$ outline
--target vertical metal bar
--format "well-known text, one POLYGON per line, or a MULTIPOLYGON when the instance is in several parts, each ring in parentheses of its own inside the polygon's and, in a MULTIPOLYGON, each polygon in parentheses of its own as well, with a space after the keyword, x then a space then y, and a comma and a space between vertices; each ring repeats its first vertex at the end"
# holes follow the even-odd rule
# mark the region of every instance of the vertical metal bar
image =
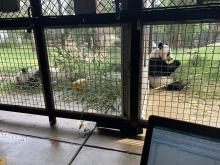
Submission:
POLYGON ((140 133, 138 127, 138 122, 140 114, 140 88, 139 88, 141 68, 141 44, 142 28, 140 24, 140 15, 142 8, 142 0, 135 0, 137 1, 132 0, 128 0, 128 12, 132 13, 133 18, 134 18, 131 23, 131 39, 130 46, 131 44, 130 51, 131 56, 130 71, 131 78, 130 81, 130 112, 129 116, 131 121, 131 132, 132 134, 136 134, 140 133))
MULTIPOLYGON (((130 35, 130 25, 128 24, 124 25, 123 25, 121 29, 121 42, 122 42, 121 46, 122 64, 122 74, 123 96, 123 110, 122 115, 128 118, 129 118, 130 106, 130 68, 130 35)), ((128 0, 123 0, 122 3, 122 10, 127 10, 128 0)), ((119 7, 119 11, 116 10, 120 16, 120 14, 121 12, 119 7)), ((117 3, 121 2, 118 0, 114 2, 117 3)), ((120 6, 119 3, 118 6, 120 6)), ((116 5, 117 7, 117 4, 116 5)))
MULTIPOLYGON (((153 25, 148 25, 150 26, 149 31, 149 44, 148 53, 149 55, 152 51, 152 47, 153 35, 153 25)), ((144 55, 144 66, 146 66, 146 52, 144 55)), ((151 7, 154 8, 154 6, 155 0, 152 0, 152 2, 151 7)), ((157 45, 157 40, 156 43, 157 45)))
POLYGON ((130 78, 131 80, 130 71, 130 60, 131 62, 130 55, 130 49, 131 37, 130 39, 131 34, 130 25, 123 25, 122 30, 122 47, 121 51, 122 57, 122 64, 123 68, 122 72, 123 88, 123 116, 130 118, 130 78))
MULTIPOLYGON (((38 24, 34 24, 33 27, 35 39, 36 46, 38 58, 39 67, 41 75, 41 77, 43 85, 43 92, 45 101, 45 105, 47 110, 49 114, 49 121, 51 126, 55 124, 56 124, 56 118, 54 114, 55 109, 54 104, 53 94, 52 89, 50 77, 49 63, 47 53, 46 43, 44 31, 44 30, 45 29, 38 24)), ((33 18, 37 19, 41 18, 42 14, 42 10, 41 1, 39 0, 31 0, 31 3, 33 18)))

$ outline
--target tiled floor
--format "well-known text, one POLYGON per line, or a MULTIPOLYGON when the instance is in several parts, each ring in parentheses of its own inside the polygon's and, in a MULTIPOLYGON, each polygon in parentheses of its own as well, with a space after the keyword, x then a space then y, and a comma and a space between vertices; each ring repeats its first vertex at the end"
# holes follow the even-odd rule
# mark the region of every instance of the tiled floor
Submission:
MULTIPOLYGON (((40 165, 65 165, 69 164, 84 165, 136 165, 140 164, 140 157, 143 145, 144 134, 134 138, 128 138, 121 135, 120 132, 114 131, 99 130, 95 129, 92 134, 89 135, 84 133, 84 129, 79 129, 80 122, 75 120, 62 119, 58 118, 57 126, 52 129, 50 128, 47 117, 9 112, 0 111, 0 165, 40 165), (74 158, 73 163, 69 162, 74 158)), ((95 126, 95 124, 91 122, 85 122, 85 128, 92 130, 95 126)))
POLYGON ((70 144, 61 142, 42 139, 29 137, 21 135, 17 135, 8 133, 0 132, 0 153, 2 161, 3 163, 3 161, 8 162, 4 164, 17 165, 24 165, 28 164, 35 165, 42 165, 44 164, 51 165, 58 164, 56 165, 66 164, 68 163, 68 159, 69 161, 74 153, 79 149, 79 145, 70 144))

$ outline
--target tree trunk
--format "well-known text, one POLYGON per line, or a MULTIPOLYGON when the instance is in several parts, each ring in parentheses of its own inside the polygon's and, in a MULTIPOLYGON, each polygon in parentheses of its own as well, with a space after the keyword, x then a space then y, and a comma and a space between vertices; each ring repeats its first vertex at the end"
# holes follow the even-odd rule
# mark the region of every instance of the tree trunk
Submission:
POLYGON ((31 42, 31 44, 32 52, 36 52, 35 42, 34 33, 32 31, 30 34, 31 42))
MULTIPOLYGON (((64 29, 60 29, 60 35, 61 39, 60 37, 61 41, 61 45, 63 49, 65 46, 65 36, 64 29)), ((57 0, 58 6, 58 13, 59 15, 63 15, 62 8, 62 4, 60 0, 57 0)))
POLYGON ((180 25, 178 24, 179 25, 175 25, 175 30, 173 31, 175 31, 173 35, 173 43, 172 44, 174 48, 175 48, 179 47, 180 35, 180 25))
POLYGON ((219 32, 218 28, 219 30, 220 24, 218 23, 214 23, 209 25, 209 29, 208 32, 209 30, 208 37, 208 43, 210 43, 208 44, 215 43, 218 37, 217 34, 218 36, 218 30, 219 32))
MULTIPOLYGON (((96 14, 96 1, 94 0, 74 0, 74 9, 76 14, 96 14)), ((89 47, 93 49, 95 49, 99 48, 100 44, 100 39, 101 35, 100 30, 104 29, 102 28, 93 28, 92 30, 92 34, 91 41, 89 47)))

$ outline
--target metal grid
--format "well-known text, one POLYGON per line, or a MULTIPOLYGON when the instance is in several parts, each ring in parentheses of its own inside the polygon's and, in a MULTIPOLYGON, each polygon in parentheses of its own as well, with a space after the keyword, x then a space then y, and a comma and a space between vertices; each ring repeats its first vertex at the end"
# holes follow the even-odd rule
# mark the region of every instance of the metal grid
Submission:
POLYGON ((30 6, 30 1, 28 0, 20 0, 20 10, 17 12, 0 12, 0 18, 15 18, 24 17, 28 17, 28 10, 30 6))
POLYGON ((159 8, 176 7, 191 6, 200 5, 220 5, 220 2, 217 0, 207 0, 209 1, 205 0, 143 0, 143 7, 146 8, 159 8))
MULTIPOLYGON (((220 84, 219 67, 220 55, 219 57, 220 49, 220 23, 202 23, 200 24, 183 24, 161 25, 152 25, 144 27, 144 53, 143 58, 145 62, 143 62, 142 81, 142 98, 141 102, 142 112, 142 119, 147 119, 151 115, 165 116, 171 118, 183 120, 202 124, 220 127, 220 118, 219 114, 220 108, 220 84), (185 88, 181 90, 169 90, 165 87, 161 85, 154 88, 149 88, 149 81, 150 79, 148 75, 149 61, 149 55, 158 45, 155 44, 161 41, 169 45, 176 60, 180 60, 181 64, 173 74, 167 78, 172 78, 172 81, 180 81, 185 84, 185 88)), ((160 79, 161 83, 164 80, 160 79)), ((155 65, 154 67, 159 67, 155 65)))
POLYGON ((97 0, 97 13, 111 13, 116 12, 116 6, 114 2, 115 1, 109 0, 97 0))
POLYGON ((40 77, 35 80, 34 78, 35 74, 35 70, 38 66, 38 64, 35 45, 34 41, 34 37, 33 33, 29 33, 25 30, 0 30, 0 61, 1 65, 0 70, 0 104, 8 104, 40 108, 45 107, 42 91, 40 77))
POLYGON ((85 112, 119 116, 122 112, 122 85, 121 70, 122 66, 121 57, 121 27, 94 27, 92 28, 76 28, 54 29, 46 29, 45 33, 46 35, 48 54, 50 65, 50 71, 53 89, 55 104, 55 108, 58 110, 68 110, 80 112, 85 112))
MULTIPOLYGON (((72 0, 53 0, 55 1, 47 0, 42 0, 42 5, 43 15, 47 16, 49 15, 53 16, 66 15, 75 15, 75 11, 76 7, 74 9, 74 1, 72 0)), ((116 11, 115 3, 111 0, 97 0, 96 3, 96 12, 97 14, 102 13, 112 13, 116 11)))

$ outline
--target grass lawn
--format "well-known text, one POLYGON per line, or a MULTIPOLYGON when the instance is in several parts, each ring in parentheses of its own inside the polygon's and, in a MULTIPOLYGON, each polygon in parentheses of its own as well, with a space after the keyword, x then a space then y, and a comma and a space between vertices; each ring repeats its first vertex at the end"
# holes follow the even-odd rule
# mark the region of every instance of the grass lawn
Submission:
POLYGON ((176 59, 180 60, 182 64, 180 68, 177 69, 174 75, 174 78, 189 83, 187 91, 194 95, 198 95, 201 98, 220 98, 220 67, 219 69, 220 61, 220 47, 216 47, 212 46, 210 47, 205 47, 195 48, 190 51, 186 49, 180 49, 175 52, 173 52, 176 58, 176 59))
POLYGON ((36 52, 33 52, 31 48, 32 47, 22 46, 20 47, 15 47, 11 48, 3 47, 5 48, 0 48, 0 71, 3 72, 14 72, 19 70, 20 68, 25 67, 30 67, 37 66, 38 63, 37 60, 36 52))
MULTIPOLYGON (((219 73, 220 57, 220 47, 209 46, 211 47, 206 47, 194 48, 190 50, 186 49, 181 49, 173 50, 176 59, 180 60, 182 64, 180 68, 178 68, 173 76, 176 79, 189 83, 187 91, 194 95, 198 95, 199 97, 210 98, 220 98, 220 77, 219 73)), ((0 72, 17 72, 20 68, 25 67, 33 67, 38 65, 36 52, 32 51, 31 47, 22 45, 12 48, 14 49, 5 47, 0 49, 0 72)), ((76 68, 82 72, 88 72, 97 70, 104 70, 113 64, 121 64, 120 53, 120 49, 111 51, 111 56, 107 56, 106 62, 97 64, 98 63, 86 63, 83 61, 78 59, 74 60, 72 59, 69 64, 68 61, 64 61, 67 63, 67 67, 72 66, 70 67, 76 68)), ((56 48, 54 49, 49 49, 49 53, 50 65, 53 66, 54 64, 54 57, 58 56, 56 48)))

